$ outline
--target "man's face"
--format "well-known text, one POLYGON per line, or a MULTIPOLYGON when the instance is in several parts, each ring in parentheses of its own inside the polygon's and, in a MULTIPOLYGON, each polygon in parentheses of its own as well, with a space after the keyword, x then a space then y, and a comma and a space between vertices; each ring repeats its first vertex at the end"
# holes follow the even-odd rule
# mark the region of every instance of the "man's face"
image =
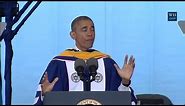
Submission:
POLYGON ((73 36, 73 38, 76 42, 76 46, 81 50, 83 51, 87 50, 92 47, 94 42, 95 34, 94 24, 89 20, 80 20, 80 21, 76 23, 74 27, 75 27, 73 32, 71 32, 71 36, 73 36))

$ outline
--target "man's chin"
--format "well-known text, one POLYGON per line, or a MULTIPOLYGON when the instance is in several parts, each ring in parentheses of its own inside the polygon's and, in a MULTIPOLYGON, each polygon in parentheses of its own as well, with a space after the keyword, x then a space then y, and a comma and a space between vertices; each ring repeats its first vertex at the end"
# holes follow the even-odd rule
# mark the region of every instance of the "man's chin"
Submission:
POLYGON ((93 47, 92 45, 87 47, 89 48, 89 49, 93 47))

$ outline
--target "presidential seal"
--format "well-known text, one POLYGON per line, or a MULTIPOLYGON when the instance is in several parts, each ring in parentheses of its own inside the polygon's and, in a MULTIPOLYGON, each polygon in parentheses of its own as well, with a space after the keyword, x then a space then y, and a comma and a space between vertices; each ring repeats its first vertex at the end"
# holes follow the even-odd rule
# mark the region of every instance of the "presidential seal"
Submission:
POLYGON ((103 105, 101 103, 96 100, 90 99, 83 99, 85 100, 81 100, 77 105, 103 105))

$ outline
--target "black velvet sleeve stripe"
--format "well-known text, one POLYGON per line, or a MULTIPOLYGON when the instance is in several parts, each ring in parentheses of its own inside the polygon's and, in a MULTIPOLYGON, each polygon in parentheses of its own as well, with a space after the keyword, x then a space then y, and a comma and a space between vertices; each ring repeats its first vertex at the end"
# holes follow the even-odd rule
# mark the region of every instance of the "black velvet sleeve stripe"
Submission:
POLYGON ((74 57, 66 56, 57 56, 52 59, 55 59, 53 60, 58 59, 70 60, 74 61, 78 58, 74 57))

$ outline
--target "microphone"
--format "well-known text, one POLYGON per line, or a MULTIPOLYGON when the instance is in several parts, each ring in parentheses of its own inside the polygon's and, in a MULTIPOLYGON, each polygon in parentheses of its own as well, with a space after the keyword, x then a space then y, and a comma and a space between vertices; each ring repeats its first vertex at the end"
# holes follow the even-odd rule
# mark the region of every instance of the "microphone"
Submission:
POLYGON ((96 69, 97 71, 98 67, 98 63, 97 59, 93 58, 91 58, 87 60, 86 65, 87 63, 87 67, 89 70, 89 72, 92 77, 91 81, 94 81, 95 79, 95 77, 97 73, 96 69))
POLYGON ((85 61, 81 59, 77 59, 74 64, 74 67, 77 72, 77 73, 80 78, 80 80, 82 80, 83 82, 84 76, 83 78, 84 74, 84 70, 86 66, 85 61))

